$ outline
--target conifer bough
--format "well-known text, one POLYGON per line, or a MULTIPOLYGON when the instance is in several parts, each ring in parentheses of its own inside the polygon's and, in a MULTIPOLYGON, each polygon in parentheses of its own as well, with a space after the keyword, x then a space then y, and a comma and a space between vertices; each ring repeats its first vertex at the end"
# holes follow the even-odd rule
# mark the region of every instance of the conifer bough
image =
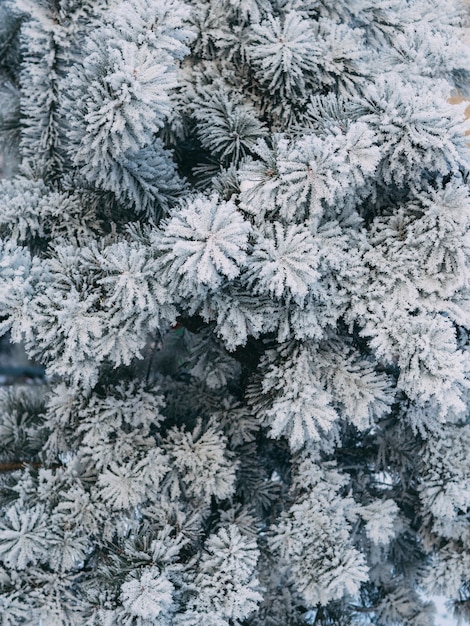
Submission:
POLYGON ((465 142, 464 105, 450 106, 449 95, 469 88, 470 52, 460 40, 468 15, 456 0, 7 0, 0 4, 0 134, 5 174, 0 183, 0 332, 23 344, 31 360, 46 368, 45 383, 4 389, 0 397, 0 613, 3 626, 368 626, 428 626, 433 623, 431 595, 446 595, 465 624, 470 617, 470 426, 468 422, 470 302, 470 153, 465 142))

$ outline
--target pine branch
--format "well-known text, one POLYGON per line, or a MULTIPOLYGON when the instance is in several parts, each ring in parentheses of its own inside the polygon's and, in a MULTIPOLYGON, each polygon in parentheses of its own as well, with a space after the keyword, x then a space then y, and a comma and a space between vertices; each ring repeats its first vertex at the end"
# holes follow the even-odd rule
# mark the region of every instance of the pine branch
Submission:
POLYGON ((28 466, 33 466, 31 467, 38 468, 42 466, 42 463, 28 461, 24 460, 16 460, 14 461, 0 463, 0 472, 9 472, 18 470, 23 469, 28 466))
MULTIPOLYGON (((24 469, 27 467, 31 467, 35 469, 38 469, 46 466, 40 462, 36 462, 25 460, 14 460, 12 461, 0 463, 0 473, 10 472, 19 470, 24 469)), ((63 466, 61 463, 55 463, 47 466, 48 469, 56 469, 63 466)))

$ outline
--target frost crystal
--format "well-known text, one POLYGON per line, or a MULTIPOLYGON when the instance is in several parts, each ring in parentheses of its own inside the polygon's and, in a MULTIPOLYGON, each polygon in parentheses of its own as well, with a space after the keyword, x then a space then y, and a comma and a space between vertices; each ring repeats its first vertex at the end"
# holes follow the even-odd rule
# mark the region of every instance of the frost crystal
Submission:
POLYGON ((171 610, 173 603, 172 595, 174 590, 173 584, 163 575, 162 575, 157 567, 150 567, 137 579, 132 579, 122 584, 121 589, 121 594, 123 605, 128 612, 132 615, 146 619, 160 618, 171 610))

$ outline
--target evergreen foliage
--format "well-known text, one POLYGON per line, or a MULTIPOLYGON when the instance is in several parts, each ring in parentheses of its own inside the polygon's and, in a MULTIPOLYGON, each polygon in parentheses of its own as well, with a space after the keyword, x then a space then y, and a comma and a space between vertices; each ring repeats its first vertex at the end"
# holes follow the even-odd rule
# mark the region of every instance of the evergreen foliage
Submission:
POLYGON ((470 618, 470 382, 470 159, 462 107, 447 104, 451 91, 469 89, 470 49, 458 41, 467 18, 460 0, 7 0, 0 5, 0 141, 7 177, 0 181, 0 329, 46 369, 46 384, 4 389, 0 395, 0 616, 4 626, 301 626, 429 626, 433 620, 430 594, 446 594, 463 623, 470 618))

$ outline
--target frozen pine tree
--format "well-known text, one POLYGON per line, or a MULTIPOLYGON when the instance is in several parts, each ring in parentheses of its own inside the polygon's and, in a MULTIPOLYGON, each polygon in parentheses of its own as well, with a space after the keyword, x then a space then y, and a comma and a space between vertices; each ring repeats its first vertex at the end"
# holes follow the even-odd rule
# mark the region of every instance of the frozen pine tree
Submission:
POLYGON ((23 345, 29 357, 46 368, 46 384, 3 389, 0 395, 0 613, 3 626, 430 626, 433 622, 432 594, 446 595, 463 624, 470 620, 470 155, 466 142, 463 107, 448 104, 451 94, 469 89, 470 51, 460 40, 469 16, 458 0, 6 0, 0 5, 0 137, 4 176, 0 183, 0 333, 23 345))

